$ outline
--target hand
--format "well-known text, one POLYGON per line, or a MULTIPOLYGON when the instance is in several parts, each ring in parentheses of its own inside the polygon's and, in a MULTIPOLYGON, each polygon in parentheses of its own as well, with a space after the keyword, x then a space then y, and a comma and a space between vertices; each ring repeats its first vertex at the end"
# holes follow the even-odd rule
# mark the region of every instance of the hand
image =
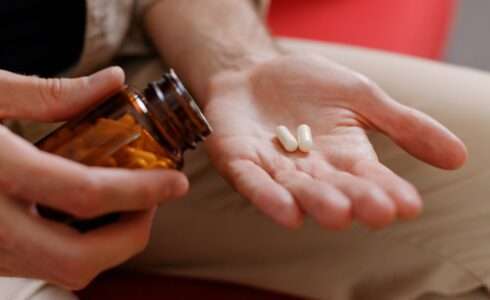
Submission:
POLYGON ((215 131, 207 143, 209 154, 216 167, 233 185, 244 196, 265 213, 281 224, 291 227, 300 226, 304 213, 309 214, 320 224, 327 228, 338 229, 347 227, 353 218, 373 228, 380 228, 392 222, 397 217, 404 219, 414 218, 421 210, 422 202, 415 188, 380 163, 367 136, 367 131, 378 131, 387 135, 400 146, 416 157, 438 167, 452 169, 462 166, 466 158, 466 149, 461 141, 441 125, 427 115, 398 103, 365 77, 319 56, 284 56, 268 60, 243 70, 217 74, 211 81, 208 100, 204 105, 205 111, 215 131), (302 123, 310 124, 314 135, 315 147, 309 154, 285 153, 275 138, 275 127, 282 124, 293 130, 302 123))
MULTIPOLYGON (((70 289, 82 288, 101 271, 121 263, 144 248, 148 240, 155 207, 161 202, 182 196, 187 190, 188 182, 182 174, 172 171, 128 171, 87 167, 41 151, 0 126, 0 234, 0 276, 29 277, 43 279, 70 289), (70 213, 81 218, 91 218, 111 212, 126 211, 121 220, 114 224, 83 234, 63 225, 39 217, 32 209, 34 202, 70 213)), ((51 121, 64 119, 72 116, 122 87, 125 74, 118 68, 111 68, 87 78, 46 80, 16 75, 8 72, 0 71, 0 118, 18 118, 51 121)))

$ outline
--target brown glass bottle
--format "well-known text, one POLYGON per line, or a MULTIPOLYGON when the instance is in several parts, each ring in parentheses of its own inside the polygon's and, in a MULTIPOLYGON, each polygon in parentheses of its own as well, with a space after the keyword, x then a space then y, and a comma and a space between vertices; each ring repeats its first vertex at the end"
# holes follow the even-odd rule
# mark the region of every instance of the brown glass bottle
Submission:
MULTIPOLYGON (((36 144, 40 149, 91 166, 114 167, 138 169, 182 169, 184 161, 184 152, 189 149, 193 149, 211 133, 211 128, 198 106, 174 72, 170 70, 160 80, 152 82, 141 92, 130 87, 126 87, 77 119, 69 122, 44 138, 36 144)), ((82 231, 86 231, 112 221, 118 216, 114 214, 93 220, 77 220, 63 213, 44 207, 37 207, 40 214, 51 219, 70 224, 82 231)))

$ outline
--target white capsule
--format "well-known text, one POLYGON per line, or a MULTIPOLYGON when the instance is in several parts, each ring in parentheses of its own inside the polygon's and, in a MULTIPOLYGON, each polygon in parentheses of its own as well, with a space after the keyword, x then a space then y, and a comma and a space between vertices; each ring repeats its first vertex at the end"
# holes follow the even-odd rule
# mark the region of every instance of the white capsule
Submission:
POLYGON ((295 152, 298 148, 298 143, 296 139, 293 134, 289 131, 287 127, 281 125, 276 128, 276 135, 281 144, 286 151, 291 152, 295 152))
POLYGON ((297 138, 300 151, 305 152, 305 153, 310 152, 314 145, 313 140, 311 129, 308 125, 304 124, 303 124, 298 127, 297 132, 297 138))

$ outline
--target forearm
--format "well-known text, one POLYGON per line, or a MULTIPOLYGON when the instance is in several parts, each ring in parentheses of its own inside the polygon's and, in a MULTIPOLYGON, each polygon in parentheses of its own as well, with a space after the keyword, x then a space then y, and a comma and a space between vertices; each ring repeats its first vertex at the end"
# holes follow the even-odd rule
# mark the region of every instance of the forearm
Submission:
POLYGON ((163 0, 152 7, 145 16, 145 21, 148 32, 162 57, 176 70, 199 100, 203 101, 207 96, 207 89, 209 81, 215 74, 228 70, 234 70, 243 68, 276 55, 277 50, 262 21, 255 10, 252 1, 236 0, 209 0, 205 1, 185 0, 163 0))

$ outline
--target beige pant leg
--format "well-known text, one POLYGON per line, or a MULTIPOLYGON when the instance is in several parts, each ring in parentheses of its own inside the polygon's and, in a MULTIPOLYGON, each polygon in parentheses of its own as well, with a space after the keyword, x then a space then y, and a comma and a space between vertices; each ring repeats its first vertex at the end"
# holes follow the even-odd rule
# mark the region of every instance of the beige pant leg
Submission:
POLYGON ((472 292, 463 294, 461 295, 454 296, 450 296, 430 295, 424 296, 417 300, 488 300, 489 296, 487 291, 483 289, 479 289, 472 292))
MULTIPOLYGON (((488 74, 395 55, 331 45, 284 41, 285 46, 299 53, 318 52, 364 73, 375 80, 400 101, 420 109, 434 116, 462 137, 468 146, 471 158, 466 167, 459 172, 447 172, 434 169, 411 158, 381 136, 374 136, 373 141, 383 161, 395 171, 415 183, 424 197, 426 207, 424 215, 415 222, 398 224, 384 231, 372 232, 357 227, 345 233, 326 232, 310 222, 302 230, 291 232, 278 227, 260 214, 229 187, 210 165, 202 149, 187 157, 187 172, 191 178, 192 190, 186 200, 164 206, 159 212, 150 245, 145 253, 133 261, 132 265, 148 270, 233 281, 314 298, 341 300, 348 299, 416 299, 426 294, 451 296, 462 295, 489 284, 490 264, 490 175, 487 171, 490 166, 490 104, 490 78, 488 74)), ((160 70, 157 64, 134 67, 130 75, 140 85, 151 78, 158 77, 160 70)))

